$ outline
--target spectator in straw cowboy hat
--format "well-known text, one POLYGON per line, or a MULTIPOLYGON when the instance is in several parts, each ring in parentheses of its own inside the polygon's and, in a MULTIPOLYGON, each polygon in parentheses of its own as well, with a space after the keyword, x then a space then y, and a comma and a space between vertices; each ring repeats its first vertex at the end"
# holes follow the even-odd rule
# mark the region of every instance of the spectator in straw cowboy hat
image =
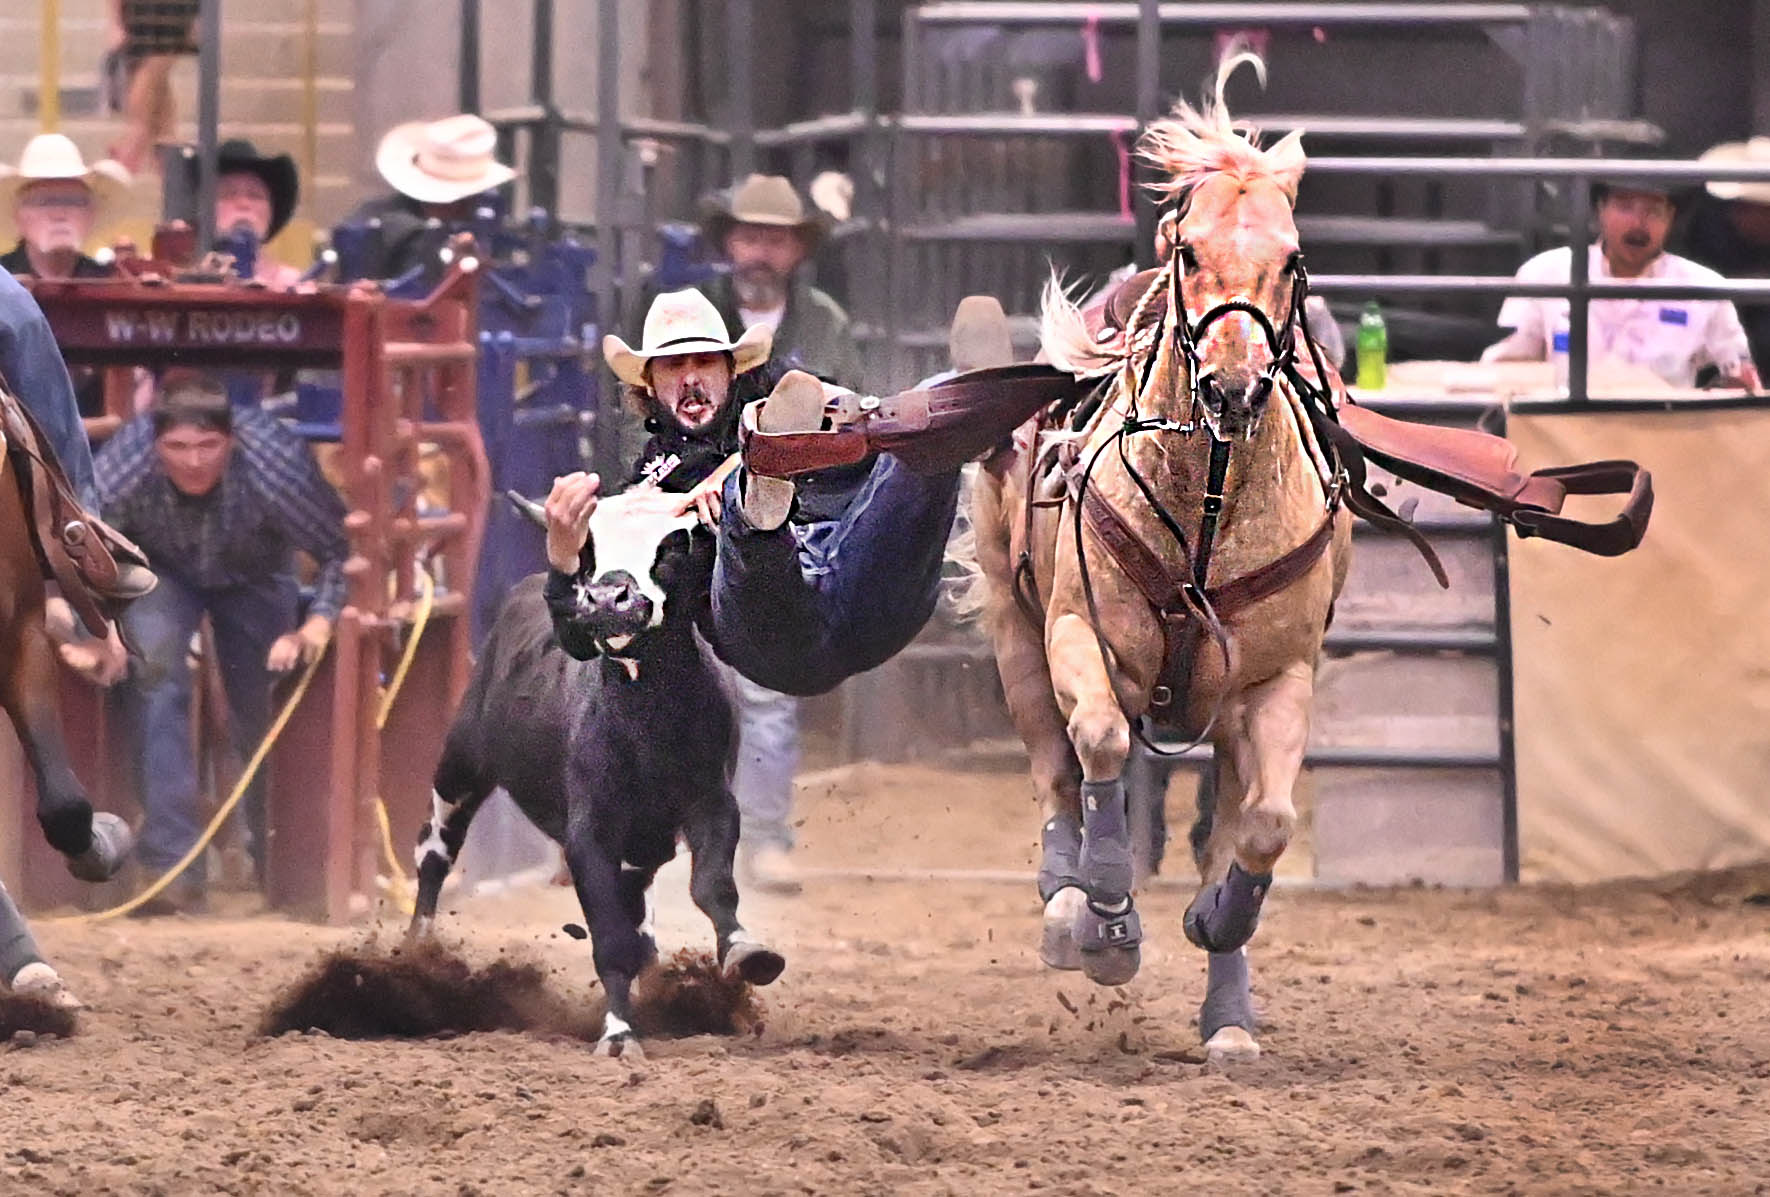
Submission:
MULTIPOLYGON (((1718 383, 1757 391, 1760 382, 1736 308, 1728 300, 1662 300, 1600 299, 1590 303, 1588 335, 1592 360, 1613 357, 1650 370, 1674 387, 1693 387, 1705 367, 1712 367, 1718 383)), ((1588 249, 1591 281, 1639 279, 1673 283, 1724 281, 1715 271, 1664 249, 1679 207, 1689 199, 1681 186, 1644 173, 1601 181, 1592 186, 1597 238, 1588 249)), ((1549 360, 1556 337, 1567 330, 1570 308, 1568 299, 1507 297, 1497 319, 1514 332, 1482 353, 1482 361, 1549 360)), ((1568 283, 1571 273, 1571 248, 1562 246, 1536 255, 1519 267, 1517 280, 1530 283, 1568 283)))
POLYGON ((378 220, 381 229, 379 258, 368 265, 366 277, 392 280, 431 263, 426 260, 423 233, 429 221, 459 222, 471 218, 476 198, 513 180, 516 172, 496 159, 497 132, 488 122, 473 114, 462 114, 436 120, 402 123, 384 135, 377 150, 376 166, 394 194, 367 201, 347 218, 346 224, 365 225, 378 220))
MULTIPOLYGON (((58 279, 108 276, 111 269, 81 252, 101 212, 129 185, 130 175, 119 163, 106 159, 88 165, 71 139, 57 133, 43 133, 27 141, 17 166, 0 166, 0 220, 10 219, 19 239, 11 251, 0 257, 0 264, 13 274, 58 279)), ((0 225, 0 240, 7 231, 0 225)))
MULTIPOLYGON (((74 143, 62 134, 44 133, 27 141, 17 166, 0 166, 0 222, 10 218, 19 238, 13 249, 0 257, 0 265, 13 274, 52 279, 108 277, 112 269, 82 252, 102 211, 127 187, 131 177, 120 164, 106 159, 87 165, 74 143)), ((95 417, 103 412, 103 380, 100 371, 86 367, 70 370, 80 414, 95 417)), ((7 232, 0 223, 0 244, 7 232)))
MULTIPOLYGON (((262 155, 250 141, 234 138, 218 146, 214 225, 218 236, 247 230, 260 248, 282 231, 294 214, 300 194, 298 167, 290 155, 262 155)), ((287 290, 299 281, 302 272, 259 251, 254 262, 253 279, 269 287, 287 290)), ((186 159, 193 195, 196 187, 197 159, 186 159)))
MULTIPOLYGON (((1770 279, 1770 180, 1750 181, 1711 181, 1693 203, 1681 243, 1690 258, 1730 278, 1770 279)), ((1756 136, 1748 140, 1718 144, 1702 154, 1700 162, 1720 166, 1755 165, 1770 168, 1770 137, 1756 136)), ((1742 319, 1759 373, 1770 370, 1770 304, 1750 303, 1742 305, 1742 319)))
POLYGON ((769 326, 775 337, 774 361, 808 371, 841 386, 859 388, 862 384, 860 357, 848 315, 833 298, 804 279, 800 269, 828 230, 822 214, 809 214, 789 179, 753 174, 736 184, 726 200, 709 204, 702 225, 707 243, 729 260, 731 269, 704 287, 732 333, 757 325, 769 326))

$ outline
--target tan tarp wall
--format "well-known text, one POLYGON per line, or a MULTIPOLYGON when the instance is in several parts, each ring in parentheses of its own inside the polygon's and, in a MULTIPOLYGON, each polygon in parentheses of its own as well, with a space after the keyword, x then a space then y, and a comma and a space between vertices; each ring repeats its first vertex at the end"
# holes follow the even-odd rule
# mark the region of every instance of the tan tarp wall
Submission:
MULTIPOLYGON (((1511 557, 1521 864, 1523 878, 1575 881, 1727 866, 1770 858, 1770 410, 1693 410, 1668 413, 1513 416, 1508 429, 1527 468, 1621 456, 1640 461, 1652 470, 1657 502, 1644 546, 1621 559, 1598 559, 1555 545, 1514 539, 1511 557)), ((1573 512, 1589 517, 1615 501, 1584 500, 1573 512)))

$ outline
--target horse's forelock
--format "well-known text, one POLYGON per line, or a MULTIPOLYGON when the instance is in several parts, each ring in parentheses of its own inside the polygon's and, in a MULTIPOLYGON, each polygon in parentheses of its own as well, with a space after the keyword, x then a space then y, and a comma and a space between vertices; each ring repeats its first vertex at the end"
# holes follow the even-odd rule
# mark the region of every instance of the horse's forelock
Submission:
POLYGON ((1211 176, 1225 174, 1247 181, 1268 177, 1278 183, 1293 203, 1306 163, 1299 129, 1290 133, 1269 148, 1259 146, 1259 130, 1250 123, 1231 117, 1224 91, 1229 77, 1243 65, 1252 66, 1262 87, 1266 81, 1264 60, 1238 40, 1219 64, 1213 88, 1197 108, 1184 100, 1177 102, 1170 117, 1154 122, 1140 140, 1139 155, 1169 177, 1148 186, 1166 198, 1177 197, 1211 176))

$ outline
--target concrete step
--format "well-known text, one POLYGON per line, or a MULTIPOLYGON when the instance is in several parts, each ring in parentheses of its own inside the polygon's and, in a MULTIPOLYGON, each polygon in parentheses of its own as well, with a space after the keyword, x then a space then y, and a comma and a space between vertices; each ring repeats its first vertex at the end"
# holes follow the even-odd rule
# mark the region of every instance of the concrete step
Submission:
POLYGON ((1310 743, 1316 745, 1404 748, 1467 752, 1498 751, 1498 672, 1493 658, 1454 654, 1424 656, 1394 653, 1360 653, 1345 657, 1325 657, 1318 672, 1310 743))
MULTIPOLYGON (((272 123, 300 122, 306 106, 305 81, 299 78, 277 79, 222 80, 221 109, 223 122, 272 123)), ((64 122, 86 118, 115 119, 100 110, 101 98, 97 76, 71 76, 61 79, 61 115, 64 122)), ((352 80, 340 76, 316 78, 314 100, 317 119, 330 123, 349 123, 353 118, 352 80)), ((40 108, 38 81, 0 77, 0 94, 19 96, 18 115, 33 123, 40 108)), ((196 112, 196 92, 194 80, 189 87, 174 88, 180 116, 196 112)))
POLYGON ((1336 605, 1335 629, 1449 628, 1491 626, 1493 615, 1493 557, 1487 539, 1434 538, 1433 542, 1452 584, 1448 590, 1440 589, 1427 566, 1410 543, 1398 536, 1375 535, 1358 537, 1345 590, 1336 605))
MULTIPOLYGON (((222 58, 224 74, 230 62, 253 77, 299 76, 306 67, 306 23, 298 19, 254 20, 233 17, 231 10, 224 20, 222 58)), ((42 62, 42 38, 39 18, 34 14, 0 16, 0 75, 39 78, 42 62)), ((108 42, 108 24, 103 21, 62 21, 58 63, 64 76, 95 74, 108 42)), ((316 54, 322 74, 350 68, 354 54, 352 17, 347 13, 340 17, 320 20, 316 29, 316 54)))

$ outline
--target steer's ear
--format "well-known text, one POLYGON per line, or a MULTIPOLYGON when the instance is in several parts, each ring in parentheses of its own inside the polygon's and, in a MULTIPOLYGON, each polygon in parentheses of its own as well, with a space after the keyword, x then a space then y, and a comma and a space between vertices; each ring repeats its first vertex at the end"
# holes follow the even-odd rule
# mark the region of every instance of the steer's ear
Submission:
POLYGON ((693 527, 673 529, 660 544, 653 572, 654 579, 670 596, 699 590, 704 594, 709 586, 715 560, 716 536, 696 523, 693 527))

